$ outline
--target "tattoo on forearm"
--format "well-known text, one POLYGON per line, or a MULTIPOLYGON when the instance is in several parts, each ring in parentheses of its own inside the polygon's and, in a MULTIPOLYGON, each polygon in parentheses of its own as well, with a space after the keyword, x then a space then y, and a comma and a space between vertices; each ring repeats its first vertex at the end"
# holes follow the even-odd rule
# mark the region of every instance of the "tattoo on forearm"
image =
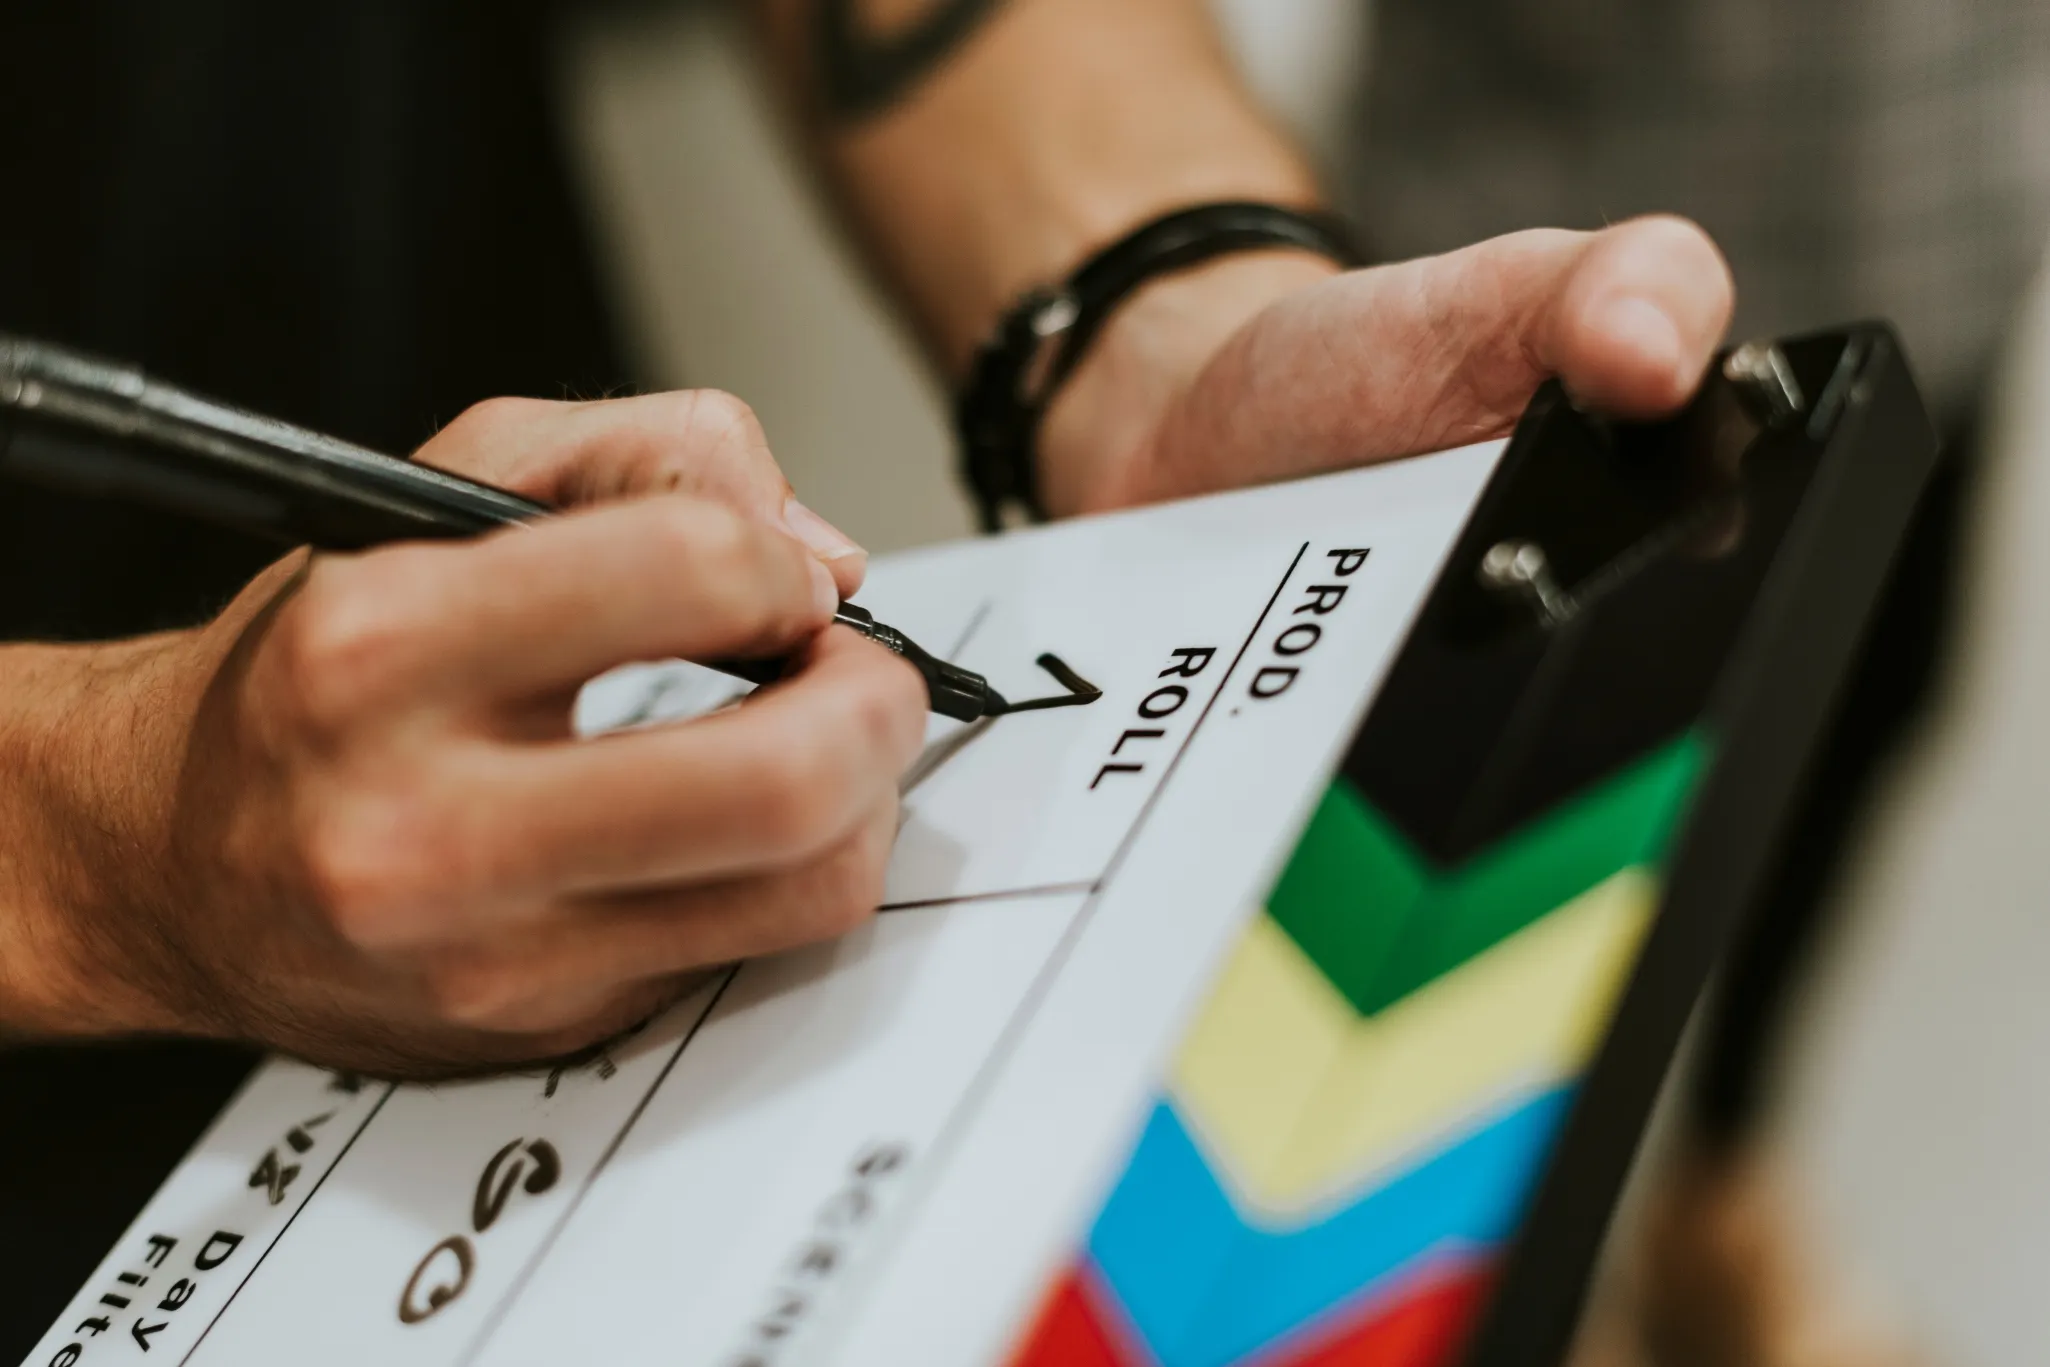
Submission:
POLYGON ((887 110, 949 57, 999 7, 1003 0, 931 0, 926 12, 894 33, 878 34, 869 31, 860 12, 863 0, 817 0, 816 22, 818 78, 828 116, 849 123, 887 110))

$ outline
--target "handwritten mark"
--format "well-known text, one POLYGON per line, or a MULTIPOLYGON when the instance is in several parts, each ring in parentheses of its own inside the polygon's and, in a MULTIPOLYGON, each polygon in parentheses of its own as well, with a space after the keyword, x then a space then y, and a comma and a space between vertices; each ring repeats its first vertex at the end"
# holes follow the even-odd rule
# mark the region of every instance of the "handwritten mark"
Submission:
POLYGON ((996 717, 1016 712, 1085 705, 1098 701, 1103 691, 1082 677, 1056 655, 1045 653, 1036 662, 1070 691, 1065 694, 1019 703, 1007 703, 1004 710, 964 726, 928 745, 900 781, 900 797, 907 797, 964 748, 987 731, 996 717))
POLYGON ((1035 662, 1066 689, 1067 693, 1019 702, 1007 702, 998 715, 1092 704, 1102 697, 1102 689, 1085 679, 1063 660, 1051 653, 1042 653, 1035 662))

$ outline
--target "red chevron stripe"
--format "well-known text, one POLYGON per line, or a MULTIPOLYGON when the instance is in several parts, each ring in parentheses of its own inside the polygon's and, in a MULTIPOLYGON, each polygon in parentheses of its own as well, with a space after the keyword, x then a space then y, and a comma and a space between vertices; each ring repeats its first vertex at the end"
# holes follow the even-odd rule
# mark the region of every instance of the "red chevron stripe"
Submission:
MULTIPOLYGON (((1248 1367, 1440 1367, 1452 1361, 1482 1307, 1493 1274, 1489 1264, 1474 1260, 1423 1273, 1419 1284, 1393 1302, 1376 1299, 1359 1314, 1282 1347, 1267 1350, 1248 1362, 1248 1367)), ((1103 1295, 1086 1264, 1064 1273, 1051 1290, 1032 1331, 1010 1361, 1010 1367, 1151 1367, 1150 1356, 1128 1346, 1115 1328, 1116 1316, 1102 1305, 1103 1295)))
POLYGON ((1113 1327, 1115 1316, 1102 1307, 1102 1293, 1085 1258, 1058 1279, 1023 1345, 1011 1358, 1010 1367, 1150 1367, 1150 1358, 1126 1347, 1113 1327))
POLYGON ((1492 1277, 1490 1264, 1476 1260, 1456 1263, 1421 1273, 1420 1283, 1392 1303, 1377 1299, 1355 1318, 1280 1348, 1268 1350, 1252 1360, 1259 1367, 1440 1367, 1454 1359, 1481 1308, 1492 1277))

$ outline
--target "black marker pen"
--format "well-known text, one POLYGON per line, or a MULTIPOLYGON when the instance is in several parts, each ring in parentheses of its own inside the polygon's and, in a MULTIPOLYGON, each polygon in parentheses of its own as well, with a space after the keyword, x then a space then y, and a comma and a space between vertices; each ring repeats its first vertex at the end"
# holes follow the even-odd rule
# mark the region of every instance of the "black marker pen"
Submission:
MULTIPOLYGON (((65 348, 0 334, 0 473, 62 491, 135 502, 291 544, 348 552, 406 540, 463 538, 547 516, 551 508, 502 489, 392 457, 219 403, 149 378, 142 371, 65 348)), ((1092 701, 1098 693, 1063 667, 1055 671, 1069 694, 1012 705, 980 675, 935 658, 898 631, 848 602, 835 618, 909 660, 926 681, 932 711, 966 721, 1022 710, 1092 701)), ((784 661, 713 662, 710 667, 757 684, 782 676, 784 661)))

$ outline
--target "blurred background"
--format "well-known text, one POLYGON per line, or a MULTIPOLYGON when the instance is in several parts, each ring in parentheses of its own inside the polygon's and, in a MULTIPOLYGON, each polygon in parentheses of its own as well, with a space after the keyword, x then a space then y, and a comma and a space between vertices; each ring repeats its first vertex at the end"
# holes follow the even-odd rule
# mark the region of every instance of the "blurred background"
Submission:
MULTIPOLYGON (((1310 150, 1378 250, 1399 258, 1542 222, 1578 227, 1662 207, 1700 216, 1736 262, 1744 332, 1892 316, 1972 477, 1948 477, 1902 570, 1906 621, 1877 641, 1866 681, 1898 696, 1840 729, 1789 904, 1820 905, 1784 1017, 1763 1044, 1762 1126, 1734 1178, 1689 1207, 1687 1157, 1669 1122, 1649 1146, 1617 1232, 1583 1361, 1641 1361, 1602 1337, 1603 1314, 1656 1279, 1711 1306, 1741 1301, 1785 1326, 1766 1367, 1989 1367, 2050 1361, 2050 1076, 2050 887, 2042 831, 2050 814, 2050 289, 2034 278, 2050 219, 2050 5, 2022 0, 1212 0, 1251 85, 1310 150), (1709 1283, 1735 1270, 1753 1283, 1718 1301, 1709 1283)), ((545 44, 512 36, 555 8, 535 0, 447 7, 481 23, 458 35, 485 73, 547 54, 584 216, 497 212, 550 170, 541 154, 474 166, 445 143, 409 143, 380 89, 270 136, 249 116, 337 33, 407 28, 406 5, 306 5, 300 48, 263 49, 250 32, 301 12, 248 0, 30 0, 0 9, 0 105, 10 116, 12 182, 79 182, 78 194, 0 221, 0 324, 142 358, 177 380, 395 450, 481 394, 461 344, 388 323, 407 306, 363 224, 432 220, 422 260, 461 279, 466 318, 488 336, 532 339, 489 384, 551 394, 576 384, 557 357, 612 359, 596 328, 617 321, 629 369, 644 387, 715 386, 746 398, 804 500, 878 553, 968 533, 941 391, 840 238, 779 121, 737 5, 673 0, 577 5, 545 44), (126 181, 70 163, 50 130, 100 150, 127 101, 126 181), (308 187, 300 132, 361 157, 362 181, 308 187), (290 308, 310 272, 334 297, 335 339, 298 337, 290 308), (157 250, 196 266, 197 294, 146 307, 157 250), (317 251, 295 264, 262 255, 285 201, 319 211, 289 222, 317 251), (298 365, 292 345, 249 345, 267 324, 282 343, 353 343, 357 367, 298 365), (235 144, 240 163, 186 176, 177 138, 235 144), (202 58, 258 73, 259 100, 211 79, 202 58), (604 310, 593 309, 578 238, 593 236, 604 310), (88 80, 37 55, 92 49, 88 80)), ((127 578, 84 592, 100 554, 19 495, 0 506, 0 586, 0 638, 138 631, 127 578)), ((435 127, 547 137, 540 103, 484 81, 448 90, 435 127)), ((179 1103, 145 1057, 124 1082, 92 1089, 140 1114, 179 1103)), ((247 576, 271 551, 256 546, 194 578, 181 609, 247 576)), ((50 1113, 97 1104, 64 1064, 43 1069, 50 1113)), ((0 1068, 0 1092, 29 1114, 33 1058, 0 1068)), ((185 570, 194 555, 130 532, 137 554, 185 570)), ((1708 1367, 1745 1360, 1681 1345, 1660 1363, 1708 1367)), ((219 1099, 178 1081, 195 1128, 219 1099)), ((121 1221, 149 1187, 98 1198, 121 1221)))
MULTIPOLYGON (((2050 572, 2050 298, 2036 288, 2000 348, 1980 476, 1963 496, 1964 549, 1954 592, 1958 611, 1927 715, 1881 763, 1872 807, 1854 819, 1770 1087, 1764 1148, 1771 1208, 1758 1216, 1808 1253, 1774 1245, 1737 1253, 1789 1283, 1774 1294, 1825 1301, 1784 1360, 1820 1364, 1909 1361, 1975 1367, 2042 1362, 2050 1352, 2050 1162, 2050 878, 2041 859, 2050 798, 2050 613, 2041 594, 2050 572)), ((718 5, 653 5, 599 13, 575 26, 566 71, 576 141, 630 343, 650 383, 713 385, 740 393, 759 411, 777 454, 806 500, 880 551, 967 533, 941 394, 865 280, 784 140, 737 14, 718 5)), ((1356 0, 1214 0, 1250 82, 1341 184, 1363 109, 1374 16, 1356 0)), ((1611 1259, 1612 1276, 1628 1281, 1641 1232, 1625 1216, 1611 1259)), ((1943 322, 1901 319, 1910 349, 1943 322)), ((1657 1173, 1641 1169, 1631 1210, 1641 1214, 1657 1173)), ((1899 7, 1872 6, 1873 24, 1900 22, 1899 7)), ((2022 135, 1997 126, 1974 131, 2000 141, 2022 135)), ((1774 1240, 1747 1226, 1726 1238, 1774 1240)))

